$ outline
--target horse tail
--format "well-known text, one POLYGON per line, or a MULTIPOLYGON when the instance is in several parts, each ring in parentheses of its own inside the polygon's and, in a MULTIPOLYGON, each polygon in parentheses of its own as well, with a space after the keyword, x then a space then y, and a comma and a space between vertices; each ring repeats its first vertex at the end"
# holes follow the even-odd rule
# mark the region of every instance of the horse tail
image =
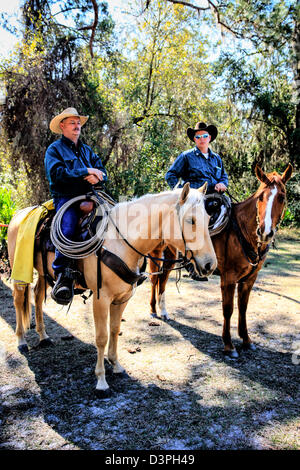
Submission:
POLYGON ((24 310, 23 323, 25 330, 29 329, 30 325, 32 309, 31 306, 31 288, 30 284, 26 284, 24 295, 24 310))

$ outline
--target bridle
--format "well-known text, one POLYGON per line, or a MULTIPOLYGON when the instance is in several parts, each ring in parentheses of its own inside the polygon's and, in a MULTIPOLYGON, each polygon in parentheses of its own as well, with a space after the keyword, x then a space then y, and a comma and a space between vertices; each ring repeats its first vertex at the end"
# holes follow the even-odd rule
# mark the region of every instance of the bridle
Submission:
MULTIPOLYGON (((241 283, 247 280, 256 270, 260 262, 264 260, 270 248, 271 243, 274 247, 275 241, 275 235, 283 218, 284 214, 284 209, 283 207, 280 219, 274 230, 274 234, 270 242, 266 244, 266 246, 262 251, 261 246, 265 243, 258 239, 256 244, 257 250, 256 252, 254 247, 254 250, 252 244, 247 241, 239 225, 233 212, 232 211, 231 222, 232 226, 235 231, 238 238, 244 255, 248 262, 252 267, 251 271, 239 280, 238 282, 241 283)), ((258 229, 260 225, 259 210, 258 206, 259 198, 257 198, 256 205, 256 235, 258 229)), ((286 199, 285 204, 286 206, 286 199)))
MULTIPOLYGON (((160 271, 151 274, 156 275, 160 274, 164 271, 179 270, 183 268, 192 261, 195 261, 194 255, 192 250, 187 247, 187 244, 185 239, 182 225, 180 221, 180 206, 178 202, 175 207, 178 218, 179 225, 181 230, 181 235, 184 245, 184 251, 185 249, 184 255, 178 258, 173 259, 169 259, 165 258, 155 257, 149 254, 145 254, 136 249, 126 238, 121 232, 115 222, 112 218, 110 212, 108 212, 108 217, 111 222, 122 239, 130 248, 141 256, 145 259, 149 259, 158 267, 160 271), (157 261, 167 262, 171 262, 174 264, 180 263, 180 266, 172 268, 166 268, 163 266, 161 268, 157 261), (186 257, 189 251, 191 254, 191 258, 186 257)), ((98 199, 101 199, 99 195, 97 195, 98 199)))
MULTIPOLYGON (((283 219, 285 211, 287 204, 286 195, 285 198, 284 205, 281 212, 280 218, 278 222, 275 227, 274 231, 274 235, 273 235, 271 240, 268 245, 269 245, 271 242, 274 247, 275 240, 275 236, 283 219)), ((256 203, 256 221, 257 225, 256 232, 258 236, 259 225, 260 227, 259 209, 258 204, 259 206, 259 198, 258 196, 256 203)), ((257 246, 259 250, 263 243, 258 237, 258 239, 257 246)), ((267 187, 269 187, 272 183, 271 181, 269 186, 268 184, 267 187)))

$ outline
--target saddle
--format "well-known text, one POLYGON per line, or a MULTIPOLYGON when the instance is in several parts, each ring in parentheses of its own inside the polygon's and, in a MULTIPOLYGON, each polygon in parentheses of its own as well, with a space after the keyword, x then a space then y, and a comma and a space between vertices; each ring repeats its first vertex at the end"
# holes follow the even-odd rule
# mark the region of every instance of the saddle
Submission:
POLYGON ((210 215, 209 228, 210 237, 216 235, 222 232, 226 227, 230 219, 231 213, 231 200, 227 195, 218 193, 205 194, 205 206, 207 213, 210 215))
MULTIPOLYGON (((101 261, 109 267, 113 271, 125 282, 131 285, 140 285, 146 278, 143 274, 134 272, 130 270, 123 260, 107 250, 101 245, 96 253, 97 257, 97 274, 98 296, 102 284, 100 262, 101 261)), ((97 215, 97 208, 94 202, 90 200, 85 200, 78 205, 79 219, 74 237, 74 241, 82 242, 87 240, 95 235, 97 227, 102 216, 97 215)), ((55 281, 49 273, 47 267, 47 252, 55 252, 55 248, 51 240, 50 234, 52 221, 55 215, 55 210, 48 210, 47 214, 38 224, 35 237, 35 252, 40 250, 42 254, 43 268, 46 280, 53 288, 55 281)), ((75 295, 80 294, 85 300, 86 298, 83 294, 87 288, 83 273, 77 269, 76 260, 73 260, 71 270, 76 282, 81 285, 83 289, 77 288, 73 290, 75 295)), ((105 197, 107 201, 111 206, 116 202, 104 193, 98 192, 100 196, 105 197)), ((145 270, 147 261, 145 257, 141 271, 145 270)))

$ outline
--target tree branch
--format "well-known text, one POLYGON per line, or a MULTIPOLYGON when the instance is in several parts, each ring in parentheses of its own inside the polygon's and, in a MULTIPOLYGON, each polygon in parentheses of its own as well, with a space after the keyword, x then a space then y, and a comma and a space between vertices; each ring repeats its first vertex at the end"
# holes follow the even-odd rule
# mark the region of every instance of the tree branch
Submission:
MULTIPOLYGON (((214 14, 216 18, 216 20, 218 24, 229 32, 237 37, 241 37, 243 36, 222 21, 221 20, 219 8, 210 0, 207 0, 209 6, 207 7, 200 7, 183 0, 167 0, 168 2, 185 6, 189 8, 195 9, 198 13, 209 10, 213 11, 214 14)), ((146 10, 149 5, 151 1, 147 2, 146 8, 146 10)))
POLYGON ((89 43, 89 46, 90 54, 92 58, 94 57, 93 48, 93 44, 95 36, 95 34, 98 23, 99 12, 97 0, 91 0, 93 6, 94 12, 94 20, 92 24, 88 26, 84 26, 80 28, 78 28, 79 31, 83 31, 92 30, 91 35, 89 43))

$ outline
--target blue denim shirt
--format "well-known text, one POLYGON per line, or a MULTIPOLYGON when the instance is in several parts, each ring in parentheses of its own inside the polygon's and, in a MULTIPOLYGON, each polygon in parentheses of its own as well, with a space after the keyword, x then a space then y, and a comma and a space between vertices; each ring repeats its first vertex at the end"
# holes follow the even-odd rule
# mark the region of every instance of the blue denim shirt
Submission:
POLYGON ((228 176, 225 170, 221 157, 217 154, 208 149, 209 156, 207 160, 197 147, 194 148, 186 151, 180 154, 167 172, 165 178, 170 187, 173 188, 177 183, 180 177, 182 178, 184 184, 190 181, 190 186, 197 189, 203 185, 207 180, 208 184, 207 192, 213 192, 214 188, 217 183, 223 183, 227 188, 228 184, 228 176))
POLYGON ((77 146, 70 140, 63 136, 61 138, 50 145, 46 151, 44 163, 45 163, 46 176, 50 185, 50 190, 53 197, 74 196, 85 194, 90 190, 91 186, 84 178, 88 173, 87 168, 94 168, 98 169, 104 173, 103 181, 107 180, 107 174, 102 164, 101 160, 92 150, 88 145, 84 144, 79 140, 77 146))

